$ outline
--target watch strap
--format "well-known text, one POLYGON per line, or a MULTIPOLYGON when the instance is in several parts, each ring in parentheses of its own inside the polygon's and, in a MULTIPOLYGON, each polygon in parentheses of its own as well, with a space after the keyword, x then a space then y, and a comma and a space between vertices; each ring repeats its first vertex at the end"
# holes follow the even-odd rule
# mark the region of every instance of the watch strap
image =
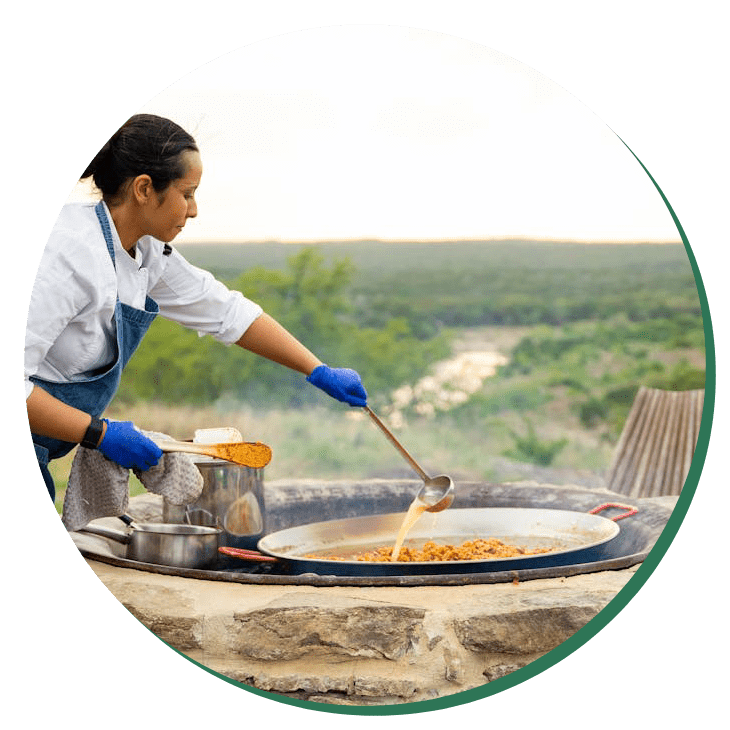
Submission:
POLYGON ((85 433, 80 445, 90 449, 96 449, 99 444, 103 431, 103 421, 95 416, 92 416, 90 424, 85 433))

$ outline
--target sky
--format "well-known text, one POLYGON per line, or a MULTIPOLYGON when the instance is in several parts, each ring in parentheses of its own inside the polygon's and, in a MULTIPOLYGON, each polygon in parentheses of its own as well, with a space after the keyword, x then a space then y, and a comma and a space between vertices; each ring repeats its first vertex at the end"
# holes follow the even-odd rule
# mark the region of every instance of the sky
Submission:
MULTIPOLYGON (((438 32, 391 26, 320 27, 267 39, 217 58, 180 79, 138 110, 170 117, 196 136, 205 168, 198 196, 198 215, 178 238, 178 242, 218 241, 415 240, 486 239, 508 237, 596 241, 679 241, 673 221, 650 179, 616 135, 578 99, 533 69, 483 45, 438 32)), ((83 197, 89 190, 81 185, 70 197, 83 197)))

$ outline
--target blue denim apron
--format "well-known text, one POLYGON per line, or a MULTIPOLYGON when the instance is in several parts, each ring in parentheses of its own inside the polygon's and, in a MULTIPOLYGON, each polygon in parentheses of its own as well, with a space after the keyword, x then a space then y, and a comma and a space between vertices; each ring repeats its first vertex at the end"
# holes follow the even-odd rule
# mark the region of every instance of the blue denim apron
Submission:
MULTIPOLYGON (((117 296, 114 318, 116 333, 116 355, 112 363, 99 371, 91 373, 84 379, 71 382, 52 382, 31 376, 32 382, 62 402, 97 417, 101 415, 113 398, 119 386, 122 371, 144 336, 159 310, 157 303, 147 296, 144 310, 139 310, 119 301, 117 296)), ((36 454, 40 468, 51 498, 55 501, 55 487, 48 466, 50 460, 62 457, 69 453, 78 444, 32 434, 36 454)), ((101 201, 94 208, 100 223, 109 254, 115 267, 114 245, 109 221, 101 201)))

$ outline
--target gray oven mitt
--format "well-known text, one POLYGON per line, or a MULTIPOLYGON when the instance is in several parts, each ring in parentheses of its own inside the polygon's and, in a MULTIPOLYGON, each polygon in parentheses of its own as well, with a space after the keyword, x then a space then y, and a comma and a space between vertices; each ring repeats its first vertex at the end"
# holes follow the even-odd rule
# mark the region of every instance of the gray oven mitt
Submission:
MULTIPOLYGON (((129 500, 129 470, 108 459, 98 450, 78 447, 72 463, 67 488, 64 499, 62 521, 68 531, 79 530, 92 520, 103 517, 119 516, 127 512, 129 500)), ((134 474, 148 491, 161 495, 171 504, 182 505, 194 502, 202 492, 204 478, 188 454, 173 452, 163 454, 157 465, 145 471, 134 469, 134 474)), ((169 440, 169 436, 159 433, 142 431, 149 437, 169 440)))

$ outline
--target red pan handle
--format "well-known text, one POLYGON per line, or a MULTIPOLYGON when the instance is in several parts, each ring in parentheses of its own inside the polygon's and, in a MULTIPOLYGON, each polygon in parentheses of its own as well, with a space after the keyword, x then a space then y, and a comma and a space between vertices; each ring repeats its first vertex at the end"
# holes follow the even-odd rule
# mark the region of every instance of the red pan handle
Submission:
POLYGON ((635 507, 617 503, 605 503, 589 511, 588 514, 596 514, 601 511, 608 508, 614 508, 628 510, 623 514, 608 519, 610 519, 615 522, 619 520, 633 515, 637 513, 639 510, 635 507))
POLYGON ((278 559, 272 556, 265 555, 257 551, 225 546, 218 547, 218 552, 224 555, 245 560, 263 562, 277 562, 278 559))

